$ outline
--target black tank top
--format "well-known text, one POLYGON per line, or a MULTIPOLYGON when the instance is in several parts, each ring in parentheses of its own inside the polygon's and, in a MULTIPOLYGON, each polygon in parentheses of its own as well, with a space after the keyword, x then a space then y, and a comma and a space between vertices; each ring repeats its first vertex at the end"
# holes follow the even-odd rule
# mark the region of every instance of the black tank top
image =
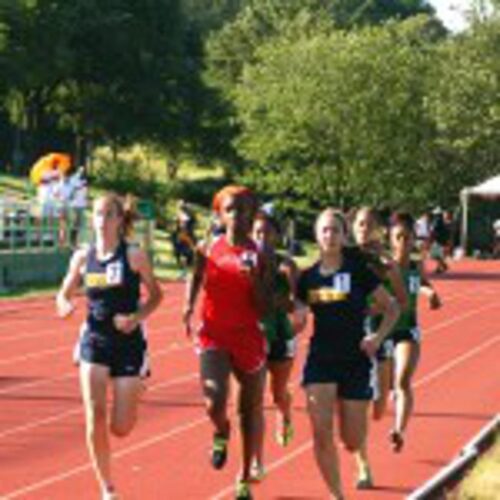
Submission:
POLYGON ((84 280, 88 304, 87 325, 93 331, 105 333, 110 330, 116 331, 113 324, 113 318, 117 313, 130 314, 136 312, 138 308, 140 295, 140 276, 131 269, 127 256, 128 245, 122 240, 112 256, 103 261, 98 260, 95 245, 90 248, 87 257, 84 280))

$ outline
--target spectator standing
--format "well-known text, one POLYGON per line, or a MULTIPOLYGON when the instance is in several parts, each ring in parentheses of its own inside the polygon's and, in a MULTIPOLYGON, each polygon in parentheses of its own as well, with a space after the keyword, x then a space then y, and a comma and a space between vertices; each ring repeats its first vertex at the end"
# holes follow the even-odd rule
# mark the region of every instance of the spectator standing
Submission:
POLYGON ((496 258, 500 258, 500 218, 494 221, 493 226, 494 239, 493 246, 493 257, 496 258))
POLYGON ((88 180, 84 166, 80 166, 70 178, 71 192, 69 200, 69 204, 71 232, 71 242, 73 246, 77 245, 81 236, 81 232, 84 226, 85 216, 85 211, 88 206, 88 180))
POLYGON ((52 220, 56 210, 55 196, 57 184, 59 180, 59 172, 56 166, 55 168, 48 169, 43 172, 37 187, 37 197, 40 208, 41 216, 42 219, 47 219, 52 220))
POLYGON ((426 258, 429 251, 430 245, 431 228, 430 219, 429 213, 425 212, 415 221, 415 232, 417 248, 421 252, 423 260, 426 258))
POLYGON ((178 203, 173 232, 172 237, 172 242, 174 250, 174 254, 178 265, 182 267, 189 267, 193 264, 194 252, 196 241, 195 232, 196 220, 194 215, 184 200, 180 200, 178 203))
POLYGON ((445 249, 448 244, 449 246, 450 235, 450 231, 449 227, 445 221, 442 210, 438 207, 433 212, 433 217, 431 225, 431 242, 430 256, 436 263, 435 273, 438 274, 442 273, 448 270, 448 266, 446 262, 446 258, 445 249))
POLYGON ((64 245, 67 241, 69 233, 70 223, 70 200, 72 196, 72 191, 73 191, 70 172, 64 172, 60 171, 58 180, 54 187, 54 193, 53 193, 56 210, 55 210, 58 221, 58 233, 59 245, 64 245))

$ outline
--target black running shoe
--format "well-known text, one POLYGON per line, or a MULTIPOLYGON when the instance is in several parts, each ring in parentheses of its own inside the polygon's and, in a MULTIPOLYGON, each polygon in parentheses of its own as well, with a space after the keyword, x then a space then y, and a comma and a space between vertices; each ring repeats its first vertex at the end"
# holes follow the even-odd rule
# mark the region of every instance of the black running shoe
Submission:
POLYGON ((400 453, 404 445, 404 439, 402 433, 399 432, 395 430, 392 430, 389 435, 389 440, 391 444, 392 450, 396 453, 400 453))

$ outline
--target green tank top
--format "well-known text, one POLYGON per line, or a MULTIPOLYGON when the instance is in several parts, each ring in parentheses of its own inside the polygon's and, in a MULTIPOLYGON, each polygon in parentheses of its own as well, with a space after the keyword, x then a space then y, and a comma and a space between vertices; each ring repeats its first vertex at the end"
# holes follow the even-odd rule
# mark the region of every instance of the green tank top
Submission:
MULTIPOLYGON (((411 330, 417 326, 417 307, 419 291, 420 291, 421 281, 418 265, 418 261, 410 260, 409 266, 406 268, 401 268, 402 277, 408 298, 408 306, 403 310, 401 312, 397 322, 391 331, 411 330)), ((381 316, 372 317, 372 331, 378 328, 381 322, 381 316)), ((385 280, 384 285, 391 294, 394 295, 394 291, 392 285, 389 280, 385 280)))
MULTIPOLYGON (((267 339, 270 343, 280 338, 286 340, 291 339, 294 335, 293 329, 289 320, 287 312, 279 309, 276 309, 266 315, 261 322, 263 328, 267 339)), ((287 278, 282 272, 276 272, 274 279, 274 294, 280 296, 288 296, 290 293, 290 286, 287 278)), ((279 267, 281 260, 280 256, 277 254, 277 266, 279 267)))
POLYGON ((417 325, 417 307, 419 291, 420 291, 421 281, 420 274, 417 261, 411 260, 409 264, 408 268, 402 268, 402 273, 405 286, 408 297, 408 305, 406 309, 402 311, 398 320, 393 330, 396 331, 414 329, 417 325))

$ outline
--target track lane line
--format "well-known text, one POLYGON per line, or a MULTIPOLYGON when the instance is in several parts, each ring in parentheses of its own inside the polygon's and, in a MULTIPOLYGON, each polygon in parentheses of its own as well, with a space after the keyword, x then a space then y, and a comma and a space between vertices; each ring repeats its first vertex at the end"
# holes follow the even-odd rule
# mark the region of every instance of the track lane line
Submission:
MULTIPOLYGON (((460 356, 458 356, 438 369, 423 377, 414 383, 414 388, 417 389, 426 385, 471 358, 475 356, 492 345, 500 342, 500 335, 499 335, 483 343, 472 350, 460 356)), ((282 458, 271 463, 267 468, 269 471, 277 469, 301 455, 312 447, 313 443, 312 438, 299 448, 287 454, 282 458)), ((234 491, 234 485, 226 487, 214 495, 210 497, 210 500, 221 500, 234 491)))

